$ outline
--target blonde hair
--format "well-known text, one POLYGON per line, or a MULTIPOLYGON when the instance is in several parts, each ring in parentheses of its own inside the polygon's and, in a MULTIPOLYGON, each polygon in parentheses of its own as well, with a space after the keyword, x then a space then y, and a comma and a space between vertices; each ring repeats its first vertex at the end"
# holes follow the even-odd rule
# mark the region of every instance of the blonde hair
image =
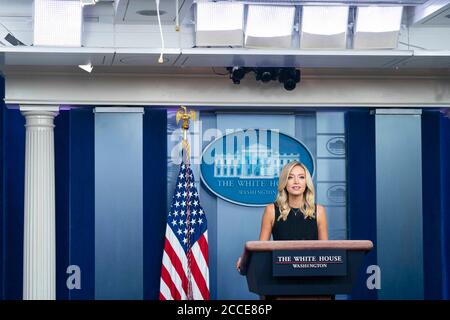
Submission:
POLYGON ((275 201, 278 206, 280 210, 280 215, 278 220, 283 219, 283 221, 286 221, 288 215, 292 208, 289 205, 289 195, 286 190, 286 186, 288 182, 288 178, 291 171, 294 167, 299 166, 303 168, 305 172, 306 178, 306 186, 305 190, 303 194, 303 200, 304 205, 300 209, 306 219, 307 218, 315 219, 315 193, 312 178, 306 166, 298 161, 291 161, 285 165, 281 171, 278 184, 278 192, 277 197, 275 201))

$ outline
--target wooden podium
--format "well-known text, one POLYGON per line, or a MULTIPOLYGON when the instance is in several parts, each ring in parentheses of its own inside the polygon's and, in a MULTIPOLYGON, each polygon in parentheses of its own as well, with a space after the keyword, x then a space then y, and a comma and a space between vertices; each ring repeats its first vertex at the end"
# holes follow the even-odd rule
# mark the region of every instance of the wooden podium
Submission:
POLYGON ((350 294, 365 254, 373 248, 373 242, 364 240, 319 240, 315 241, 250 241, 246 243, 244 252, 241 258, 240 273, 246 276, 249 290, 266 299, 333 299, 336 294, 350 294))

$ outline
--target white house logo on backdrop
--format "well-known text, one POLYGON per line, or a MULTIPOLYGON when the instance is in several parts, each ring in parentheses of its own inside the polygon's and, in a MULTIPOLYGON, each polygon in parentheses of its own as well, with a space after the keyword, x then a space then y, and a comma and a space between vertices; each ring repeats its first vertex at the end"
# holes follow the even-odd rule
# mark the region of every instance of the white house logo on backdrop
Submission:
POLYGON ((327 197, 330 202, 333 202, 339 204, 345 203, 346 199, 346 189, 344 184, 340 184, 338 185, 334 185, 327 190, 327 197))
POLYGON ((345 155, 345 142, 344 137, 333 137, 327 141, 326 147, 329 152, 334 155, 342 156, 345 155))
POLYGON ((312 155, 306 147, 298 140, 277 130, 255 129, 232 131, 220 137, 208 145, 203 152, 200 168, 201 178, 204 184, 216 195, 228 201, 239 204, 251 206, 263 206, 274 201, 280 170, 285 164, 295 160, 301 161, 314 175, 314 161, 312 155))

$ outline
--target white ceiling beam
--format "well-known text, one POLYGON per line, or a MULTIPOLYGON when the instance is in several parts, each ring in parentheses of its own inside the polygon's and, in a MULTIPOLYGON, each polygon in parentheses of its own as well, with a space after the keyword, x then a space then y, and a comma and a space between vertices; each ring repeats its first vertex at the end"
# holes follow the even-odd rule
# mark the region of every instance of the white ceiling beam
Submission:
POLYGON ((26 68, 22 71, 4 70, 6 83, 5 104, 50 104, 111 106, 109 105, 140 106, 174 106, 181 105, 201 107, 221 106, 228 109, 247 107, 263 108, 286 107, 401 107, 409 108, 438 107, 450 105, 450 78, 445 75, 440 77, 420 76, 381 75, 329 74, 304 73, 297 89, 288 92, 276 83, 262 85, 250 77, 244 78, 240 85, 234 85, 228 77, 214 74, 191 74, 186 71, 184 74, 160 74, 156 73, 130 74, 104 73, 88 74, 80 70, 77 74, 71 73, 43 72, 41 67, 35 73, 26 68))

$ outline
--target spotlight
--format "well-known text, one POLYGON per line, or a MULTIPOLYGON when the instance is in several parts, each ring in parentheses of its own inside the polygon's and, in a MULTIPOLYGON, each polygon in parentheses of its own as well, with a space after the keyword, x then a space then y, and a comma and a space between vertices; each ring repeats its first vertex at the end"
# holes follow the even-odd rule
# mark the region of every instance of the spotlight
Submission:
POLYGON ((278 75, 278 73, 277 69, 273 68, 258 68, 255 70, 256 76, 256 80, 259 81, 266 83, 272 80, 276 80, 278 75))
POLYGON ((89 73, 91 73, 91 72, 93 69, 93 67, 91 63, 89 62, 88 64, 82 65, 78 65, 78 67, 85 71, 89 73))
POLYGON ((297 83, 300 82, 300 70, 296 70, 295 68, 282 68, 281 70, 280 68, 279 78, 279 82, 283 83, 286 90, 290 91, 294 89, 295 89, 297 83))
POLYGON ((234 84, 240 84, 240 81, 244 78, 247 73, 251 72, 255 72, 255 77, 257 81, 261 81, 265 83, 278 79, 280 83, 283 83, 285 89, 290 91, 296 88, 296 84, 300 82, 300 70, 295 69, 294 67, 286 68, 262 67, 256 68, 248 67, 244 67, 235 66, 225 68, 228 70, 230 79, 232 80, 234 84))
POLYGON ((232 79, 233 83, 236 84, 240 84, 240 81, 246 76, 244 75, 248 72, 245 68, 236 66, 234 67, 228 67, 227 69, 230 73, 230 79, 232 79))

